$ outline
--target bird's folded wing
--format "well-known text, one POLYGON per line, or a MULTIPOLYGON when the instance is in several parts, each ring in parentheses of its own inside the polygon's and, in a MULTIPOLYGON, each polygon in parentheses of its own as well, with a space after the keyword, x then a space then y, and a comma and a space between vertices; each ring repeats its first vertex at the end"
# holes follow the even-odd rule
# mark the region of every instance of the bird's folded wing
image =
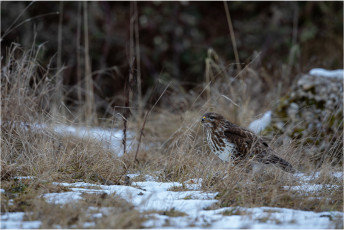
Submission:
POLYGON ((266 150, 270 149, 267 143, 250 131, 242 128, 240 127, 227 127, 224 132, 225 136, 237 146, 238 150, 244 154, 244 155, 251 154, 263 153, 265 148, 266 150))

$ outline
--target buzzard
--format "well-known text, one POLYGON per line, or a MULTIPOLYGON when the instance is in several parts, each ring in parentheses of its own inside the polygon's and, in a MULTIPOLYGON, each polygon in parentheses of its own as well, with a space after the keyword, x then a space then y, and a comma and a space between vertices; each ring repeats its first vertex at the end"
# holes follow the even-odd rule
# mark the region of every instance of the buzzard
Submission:
POLYGON ((212 152, 225 162, 232 162, 235 164, 251 161, 266 164, 272 164, 277 166, 283 170, 289 172, 295 172, 295 171, 291 164, 285 160, 275 155, 273 151, 266 142, 252 132, 228 121, 221 115, 216 113, 205 113, 202 117, 201 122, 206 131, 207 141, 212 152))

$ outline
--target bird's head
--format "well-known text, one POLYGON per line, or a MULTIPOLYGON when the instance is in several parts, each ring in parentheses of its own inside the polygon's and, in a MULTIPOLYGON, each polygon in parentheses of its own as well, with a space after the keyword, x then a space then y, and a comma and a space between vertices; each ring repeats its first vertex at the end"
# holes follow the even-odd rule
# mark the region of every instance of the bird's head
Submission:
POLYGON ((206 128, 215 128, 220 124, 225 121, 224 117, 222 115, 215 113, 206 113, 202 116, 201 120, 201 124, 206 128))

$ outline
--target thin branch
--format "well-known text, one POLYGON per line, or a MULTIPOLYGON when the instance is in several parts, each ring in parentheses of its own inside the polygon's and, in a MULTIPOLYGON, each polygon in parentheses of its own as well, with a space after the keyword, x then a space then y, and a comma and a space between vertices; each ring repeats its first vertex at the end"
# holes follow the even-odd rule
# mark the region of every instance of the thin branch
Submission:
POLYGON ((142 136, 143 136, 143 132, 146 122, 147 117, 148 117, 149 112, 148 110, 145 114, 144 120, 140 131, 140 134, 138 143, 135 155, 135 162, 139 163, 138 159, 137 158, 137 157, 139 150, 141 142, 142 136))
POLYGON ((239 55, 237 49, 236 41, 235 38, 234 31, 230 15, 227 3, 228 2, 224 1, 224 5, 227 19, 227 21, 229 29, 232 42, 234 53, 237 65, 238 72, 241 72, 241 69, 239 55))
POLYGON ((142 137, 144 128, 146 123, 146 120, 149 114, 154 108, 158 102, 159 102, 161 98, 165 93, 169 86, 170 86, 171 82, 169 82, 169 83, 161 94, 157 101, 154 104, 149 111, 146 112, 142 126, 140 132, 139 140, 137 148, 135 155, 135 162, 139 163, 138 159, 137 158, 138 152, 139 150, 142 137))
POLYGON ((240 108, 240 106, 238 105, 232 100, 228 97, 224 95, 220 95, 222 96, 231 102, 236 106, 240 108))
POLYGON ((5 36, 12 31, 12 28, 14 25, 19 19, 26 11, 31 5, 35 3, 35 1, 33 1, 29 3, 27 7, 23 10, 13 22, 7 29, 4 33, 4 34, 1 38, 2 40, 4 36, 5 36))
POLYGON ((84 23, 84 29, 85 49, 85 68, 86 98, 86 107, 85 116, 87 124, 89 124, 96 120, 95 118, 94 103, 93 81, 92 77, 91 64, 91 63, 89 51, 89 40, 88 19, 88 15, 87 2, 83 2, 84 23))
POLYGON ((4 37, 8 35, 11 32, 22 25, 35 19, 51 15, 57 15, 60 13, 58 12, 53 12, 49 13, 43 14, 30 18, 25 20, 20 23, 9 31, 4 33, 3 36, 2 36, 0 41, 2 41, 4 37))
MULTIPOLYGON (((60 70, 62 66, 62 37, 63 29, 62 31, 63 25, 63 2, 62 0, 59 4, 59 10, 60 14, 59 15, 58 34, 58 38, 57 43, 58 41, 57 48, 58 48, 57 53, 57 60, 56 58, 57 64, 57 69, 60 70)), ((64 102, 63 81, 63 75, 61 70, 57 75, 56 88, 57 95, 56 100, 56 105, 61 106, 64 102)), ((64 110, 61 110, 62 114, 64 114, 64 110)))
POLYGON ((139 32, 138 13, 137 1, 135 1, 134 4, 134 9, 135 21, 134 25, 135 29, 135 44, 136 62, 136 67, 137 71, 136 72, 137 88, 138 92, 137 99, 138 106, 139 112, 138 110, 138 115, 141 116, 142 112, 142 100, 141 81, 141 77, 140 58, 140 51, 139 32))
POLYGON ((78 6, 77 21, 77 33, 76 42, 77 42, 76 46, 77 48, 76 52, 77 58, 76 56, 77 78, 77 90, 78 100, 80 104, 82 100, 81 93, 81 86, 82 88, 81 81, 81 57, 80 52, 81 46, 80 48, 81 34, 81 2, 78 2, 78 6))

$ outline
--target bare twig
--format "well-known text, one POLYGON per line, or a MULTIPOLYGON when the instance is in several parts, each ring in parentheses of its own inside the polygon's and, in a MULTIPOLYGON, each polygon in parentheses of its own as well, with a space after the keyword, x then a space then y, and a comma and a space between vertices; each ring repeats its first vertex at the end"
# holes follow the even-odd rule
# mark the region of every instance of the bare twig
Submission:
POLYGON ((124 128, 123 129, 123 137, 122 141, 123 145, 123 151, 125 155, 127 152, 126 148, 126 144, 127 134, 126 135, 127 127, 127 118, 129 117, 130 113, 129 106, 130 108, 130 102, 132 101, 133 97, 133 91, 134 85, 137 81, 137 75, 134 74, 135 54, 134 37, 134 33, 135 11, 135 7, 133 2, 131 2, 130 5, 130 34, 129 43, 130 47, 129 54, 129 79, 126 80, 125 87, 125 105, 126 109, 123 115, 124 128))
POLYGON ((142 126, 140 132, 139 140, 137 148, 135 155, 135 162, 139 163, 138 159, 137 158, 138 153, 140 146, 141 140, 143 133, 144 128, 146 123, 146 120, 149 114, 154 108, 164 94, 170 85, 171 83, 170 81, 169 83, 161 94, 158 99, 151 108, 150 110, 146 112, 142 126))
POLYGON ((62 37, 63 19, 63 2, 62 0, 59 4, 59 16, 58 33, 58 42, 57 59, 57 68, 59 69, 61 68, 62 60, 62 37))
POLYGON ((129 88, 129 101, 133 101, 134 94, 133 89, 134 85, 136 81, 135 74, 134 75, 135 56, 134 36, 134 26, 135 16, 133 12, 134 11, 133 2, 131 2, 130 5, 130 28, 129 35, 130 33, 129 44, 130 48, 129 49, 129 78, 128 85, 127 85, 129 88))
POLYGON ((142 112, 142 101, 141 82, 141 77, 140 58, 140 52, 139 33, 138 14, 137 0, 134 3, 134 9, 135 21, 134 25, 135 29, 135 43, 136 63, 136 69, 137 69, 136 73, 137 87, 138 93, 137 97, 138 109, 138 115, 141 116, 142 112))
MULTIPOLYGON (((57 60, 57 69, 60 70, 62 66, 62 37, 63 29, 62 31, 63 25, 63 1, 61 1, 59 5, 59 14, 58 35, 58 41, 57 60)), ((56 96, 56 106, 59 107, 64 104, 64 100, 63 83, 63 78, 62 71, 59 71, 57 75, 56 87, 56 91, 57 95, 56 96)), ((64 114, 64 110, 61 110, 62 114, 64 114)))
POLYGON ((130 84, 128 80, 127 80, 125 84, 125 89, 124 89, 126 101, 125 99, 125 107, 127 108, 124 113, 123 116, 121 114, 123 121, 123 137, 122 141, 123 147, 123 154, 126 154, 127 152, 126 148, 127 130, 127 119, 129 115, 130 111, 129 109, 130 103, 130 87, 128 85, 130 84))
MULTIPOLYGON (((206 59, 205 60, 205 81, 208 86, 209 82, 211 82, 211 78, 210 75, 214 76, 213 75, 211 68, 211 57, 212 49, 208 49, 208 55, 206 59)), ((206 90, 207 95, 207 99, 210 99, 210 87, 207 87, 206 90)))
POLYGON ((78 100, 80 104, 82 99, 81 96, 81 68, 80 51, 81 31, 81 2, 78 2, 78 6, 77 23, 77 39, 76 37, 77 42, 76 46, 77 48, 76 52, 77 56, 76 58, 77 66, 77 90, 78 100))
POLYGON ((94 100, 93 83, 91 67, 91 62, 89 52, 89 45, 88 24, 88 17, 87 2, 83 2, 84 12, 84 29, 85 49, 85 71, 86 99, 86 109, 85 114, 86 122, 89 124, 94 121, 95 121, 94 116, 95 118, 94 107, 94 100))
POLYGON ((26 19, 15 26, 14 25, 25 12, 35 1, 32 1, 20 14, 14 21, 7 29, 3 34, 1 37, 0 41, 2 41, 4 38, 5 37, 14 30, 21 26, 22 25, 35 19, 51 15, 57 15, 60 13, 58 12, 52 12, 44 14, 39 15, 31 18, 26 19))
POLYGON ((240 61, 235 38, 234 31, 230 15, 227 3, 228 2, 224 1, 224 6, 226 14, 227 20, 228 25, 232 42, 234 53, 236 61, 238 71, 240 74, 241 70, 240 61))
POLYGON ((139 162, 137 158, 138 152, 139 150, 142 137, 144 128, 145 126, 147 117, 149 113, 149 112, 148 110, 145 114, 145 115, 142 126, 140 132, 139 140, 136 151, 135 155, 135 159, 134 157, 136 163, 140 163, 139 162))
POLYGON ((240 106, 238 105, 232 100, 228 97, 224 95, 220 95, 222 96, 231 102, 236 106, 240 108, 240 106))
POLYGON ((27 6, 18 16, 13 22, 6 30, 1 38, 2 39, 9 33, 12 31, 12 28, 14 25, 19 19, 26 11, 31 5, 35 3, 35 1, 31 1, 33 2, 30 2, 27 6))

